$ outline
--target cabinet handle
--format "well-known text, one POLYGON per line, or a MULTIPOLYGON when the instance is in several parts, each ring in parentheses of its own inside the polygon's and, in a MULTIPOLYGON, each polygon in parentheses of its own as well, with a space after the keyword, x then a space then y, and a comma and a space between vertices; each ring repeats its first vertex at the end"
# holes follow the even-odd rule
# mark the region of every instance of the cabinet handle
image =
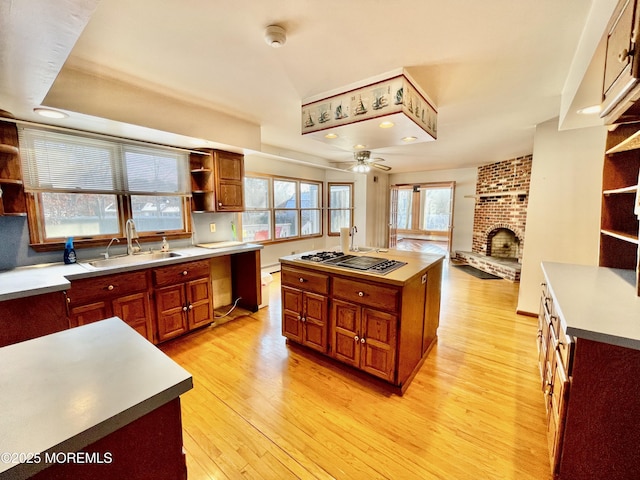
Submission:
POLYGON ((108 285, 107 290, 111 291, 115 288, 114 287, 113 285, 108 285))
POLYGON ((187 311, 187 306, 185 306, 181 309, 185 312, 187 311))
POLYGON ((182 272, 183 277, 184 276, 187 276, 188 275, 188 271, 186 270, 182 272))
POLYGON ((357 342, 360 340, 359 336, 357 335, 355 336, 354 337, 354 341, 357 342))
POLYGON ((365 295, 364 292, 360 291, 359 290, 358 295, 359 297, 363 297, 365 295))
POLYGON ((620 63, 624 63, 627 59, 629 57, 633 55, 634 53, 634 51, 633 50, 629 51, 629 50, 625 48, 618 54, 618 60, 620 63))
POLYGON ((302 316, 300 315, 298 315, 297 318, 298 320, 302 320, 302 316))
POLYGON ((361 337, 360 339, 360 343, 362 344, 366 343, 366 341, 364 337, 361 337))
POLYGON ((218 202, 218 206, 221 207, 222 207, 223 203, 222 205, 222 202, 218 202))
POLYGON ((551 382, 547 382, 545 386, 544 393, 546 395, 551 396, 553 392, 553 385, 551 382))
POLYGON ((306 318, 304 317, 302 317, 301 320, 303 323, 306 322, 306 318))
POLYGON ((304 283, 306 280, 302 277, 300 277, 299 280, 300 283, 304 283))
POLYGON ((193 305, 190 304, 188 307, 189 310, 192 310, 193 309, 193 305))

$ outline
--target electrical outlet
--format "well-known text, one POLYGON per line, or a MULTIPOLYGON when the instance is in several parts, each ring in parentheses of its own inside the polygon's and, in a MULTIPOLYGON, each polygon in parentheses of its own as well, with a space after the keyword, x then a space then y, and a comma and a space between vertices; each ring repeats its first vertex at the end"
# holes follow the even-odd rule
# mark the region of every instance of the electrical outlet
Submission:
POLYGON ((214 223, 210 223, 210 231, 211 233, 215 233, 216 231, 216 224, 214 223))

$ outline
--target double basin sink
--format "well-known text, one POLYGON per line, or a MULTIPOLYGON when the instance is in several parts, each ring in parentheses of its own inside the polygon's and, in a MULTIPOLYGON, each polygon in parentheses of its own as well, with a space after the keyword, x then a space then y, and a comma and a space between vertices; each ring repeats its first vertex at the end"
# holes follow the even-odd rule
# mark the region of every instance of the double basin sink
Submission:
POLYGON ((97 269, 118 267, 143 264, 159 260, 184 256, 176 252, 143 252, 130 255, 124 255, 84 262, 80 262, 82 265, 97 269))

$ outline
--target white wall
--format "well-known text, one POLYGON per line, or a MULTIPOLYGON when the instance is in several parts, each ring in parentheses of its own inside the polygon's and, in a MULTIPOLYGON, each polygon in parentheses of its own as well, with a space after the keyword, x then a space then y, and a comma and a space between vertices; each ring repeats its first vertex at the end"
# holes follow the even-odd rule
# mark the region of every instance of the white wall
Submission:
POLYGON ((465 198, 465 196, 475 195, 477 176, 477 168, 471 168, 418 172, 390 174, 389 185, 402 184, 414 184, 434 182, 446 182, 455 181, 454 214, 454 226, 451 250, 471 251, 475 202, 473 198, 465 198))
POLYGON ((540 285, 543 279, 540 263, 546 261, 592 265, 598 265, 602 172, 606 133, 605 127, 558 131, 558 118, 537 125, 534 141, 532 172, 527 215, 526 235, 518 304, 518 312, 537 313, 539 307, 540 285))

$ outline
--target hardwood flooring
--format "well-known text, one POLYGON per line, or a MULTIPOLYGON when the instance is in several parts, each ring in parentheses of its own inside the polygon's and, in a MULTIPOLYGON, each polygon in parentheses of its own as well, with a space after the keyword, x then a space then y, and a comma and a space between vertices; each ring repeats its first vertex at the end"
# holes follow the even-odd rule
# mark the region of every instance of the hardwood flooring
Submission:
POLYGON ((214 328, 207 328, 161 346, 162 350, 193 374, 195 388, 182 397, 184 443, 190 480, 251 478, 256 479, 491 479, 550 480, 543 401, 536 361, 536 319, 515 314, 518 285, 504 280, 484 281, 445 265, 439 340, 404 396, 398 396, 314 354, 287 344, 280 332, 280 307, 278 275, 270 287, 270 305, 254 314, 243 316, 214 328))

